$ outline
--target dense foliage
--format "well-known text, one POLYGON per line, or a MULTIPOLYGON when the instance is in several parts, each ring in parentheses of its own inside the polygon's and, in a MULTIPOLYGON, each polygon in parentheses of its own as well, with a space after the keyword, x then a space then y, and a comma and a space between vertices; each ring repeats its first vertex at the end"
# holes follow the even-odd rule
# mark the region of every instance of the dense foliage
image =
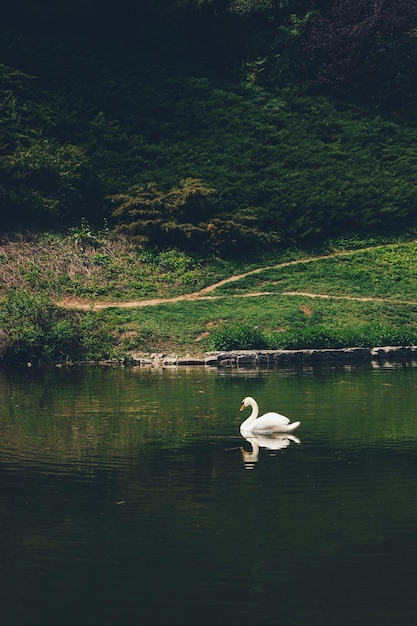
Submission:
POLYGON ((409 100, 414 103, 416 99, 417 59, 416 31, 417 25, 417 5, 413 0, 336 0, 325 5, 313 15, 304 26, 303 43, 307 62, 310 66, 315 84, 330 87, 343 94, 359 93, 375 101, 390 101, 396 104, 409 100))
POLYGON ((316 239, 345 232, 398 229, 415 222, 416 170, 414 147, 417 140, 414 109, 417 96, 417 9, 413 0, 183 0, 124 0, 117 5, 95 1, 54 3, 49 0, 15 0, 4 13, 0 35, 0 216, 3 230, 34 226, 59 228, 80 223, 82 217, 100 226, 105 219, 144 245, 174 247, 225 254, 246 246, 254 248, 316 239))
POLYGON ((8 361, 29 362, 39 362, 47 360, 64 361, 79 359, 102 359, 110 356, 113 350, 114 340, 109 324, 100 319, 97 315, 90 312, 85 314, 70 312, 56 306, 45 296, 14 289, 0 305, 0 352, 1 358, 8 361))
POLYGON ((275 349, 301 350, 310 349, 335 349, 349 347, 370 347, 392 345, 415 345, 417 340, 417 331, 410 329, 400 329, 393 326, 375 323, 349 326, 338 329, 323 325, 313 325, 302 328, 296 328, 290 331, 268 334, 246 326, 232 325, 213 334, 210 343, 211 349, 223 351, 248 349, 252 350, 275 349))

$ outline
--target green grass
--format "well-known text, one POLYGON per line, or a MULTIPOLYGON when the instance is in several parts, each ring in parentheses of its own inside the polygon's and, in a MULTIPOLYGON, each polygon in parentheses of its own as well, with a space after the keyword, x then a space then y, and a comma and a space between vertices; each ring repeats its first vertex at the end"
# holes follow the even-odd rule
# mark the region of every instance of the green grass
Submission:
POLYGON ((411 242, 392 245, 372 250, 280 268, 269 269, 215 289, 210 299, 180 302, 135 310, 112 310, 107 313, 111 318, 117 318, 119 325, 130 330, 130 347, 145 351, 165 350, 195 353, 211 349, 334 347, 391 344, 408 344, 417 342, 417 305, 404 303, 417 301, 417 273, 414 260, 417 252, 417 245, 411 242), (309 297, 282 295, 286 291, 306 291, 326 295, 336 295, 340 298, 314 299, 309 297), (384 298, 376 301, 359 301, 346 299, 342 296, 384 298), (268 295, 249 296, 263 291, 273 292, 268 295))
POLYGON ((143 351, 163 351, 199 353, 209 349, 317 347, 340 347, 348 345, 373 345, 401 343, 417 342, 417 307, 412 305, 399 305, 382 302, 358 302, 331 300, 316 300, 300 297, 267 296, 252 298, 238 298, 227 296, 221 299, 174 303, 134 310, 111 309, 107 314, 120 328, 134 333, 135 339, 130 335, 130 347, 143 351), (212 341, 219 339, 219 332, 242 338, 242 343, 221 344, 212 341), (259 343, 246 345, 248 337, 247 329, 259 333, 259 343), (310 337, 315 339, 312 346, 310 337))
POLYGON ((417 300, 417 268, 416 264, 417 250, 417 243, 407 243, 351 254, 342 255, 298 264, 286 267, 275 267, 266 269, 262 273, 246 277, 237 283, 227 284, 216 289, 215 294, 224 294, 238 292, 242 294, 260 290, 277 294, 290 291, 309 292, 331 296, 378 297, 399 300, 417 300))
POLYGON ((417 297, 416 243, 400 241, 384 245, 380 242, 371 250, 367 249, 369 242, 359 242, 365 249, 356 249, 356 241, 329 242, 319 250, 289 250, 279 258, 247 259, 246 263, 227 263, 214 258, 202 260, 175 250, 161 253, 146 252, 103 236, 93 243, 74 242, 74 233, 66 237, 46 236, 29 241, 5 242, 1 250, 0 276, 4 286, 8 275, 9 283, 2 293, 10 294, 19 289, 35 294, 43 294, 56 301, 69 294, 90 302, 147 299, 193 293, 222 279, 253 270, 257 261, 265 269, 219 287, 202 297, 136 308, 109 308, 98 314, 88 313, 113 330, 117 343, 116 354, 122 356, 132 352, 169 352, 196 354, 212 349, 333 347, 417 343, 417 297), (330 297, 314 298, 301 295, 290 295, 285 292, 308 292, 330 297), (313 256, 330 255, 332 250, 337 255, 313 260, 313 256), (354 298, 377 298, 374 302, 354 298))

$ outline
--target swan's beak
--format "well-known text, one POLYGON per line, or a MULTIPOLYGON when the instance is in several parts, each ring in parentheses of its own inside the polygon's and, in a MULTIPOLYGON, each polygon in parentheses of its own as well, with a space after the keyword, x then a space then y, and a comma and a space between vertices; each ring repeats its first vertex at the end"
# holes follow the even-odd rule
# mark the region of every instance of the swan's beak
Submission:
POLYGON ((245 407, 245 405, 243 401, 241 402, 240 411, 242 411, 245 407))

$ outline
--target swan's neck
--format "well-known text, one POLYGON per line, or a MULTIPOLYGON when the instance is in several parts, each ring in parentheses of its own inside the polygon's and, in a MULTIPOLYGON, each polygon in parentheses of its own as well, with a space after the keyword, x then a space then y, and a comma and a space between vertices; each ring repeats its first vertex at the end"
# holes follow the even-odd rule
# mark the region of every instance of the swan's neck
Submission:
POLYGON ((241 430, 245 430, 246 429, 256 420, 258 416, 259 410, 258 404, 253 400, 250 404, 252 411, 248 418, 241 424, 241 430))

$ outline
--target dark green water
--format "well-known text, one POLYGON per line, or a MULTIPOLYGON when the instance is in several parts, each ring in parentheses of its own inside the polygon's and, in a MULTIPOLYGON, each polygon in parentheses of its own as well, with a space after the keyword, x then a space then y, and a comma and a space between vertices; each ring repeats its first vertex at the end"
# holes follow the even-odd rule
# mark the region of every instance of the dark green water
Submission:
POLYGON ((108 626, 184 624, 317 626, 366 625, 412 626, 417 620, 417 370, 409 365, 375 370, 368 366, 343 369, 246 371, 163 370, 87 368, 0 371, 0 603, 2 622, 8 626, 108 626), (277 451, 260 449, 258 457, 245 466, 241 446, 249 453, 252 447, 239 436, 240 402, 245 395, 254 395, 263 411, 278 410, 301 423, 296 441, 277 451))

